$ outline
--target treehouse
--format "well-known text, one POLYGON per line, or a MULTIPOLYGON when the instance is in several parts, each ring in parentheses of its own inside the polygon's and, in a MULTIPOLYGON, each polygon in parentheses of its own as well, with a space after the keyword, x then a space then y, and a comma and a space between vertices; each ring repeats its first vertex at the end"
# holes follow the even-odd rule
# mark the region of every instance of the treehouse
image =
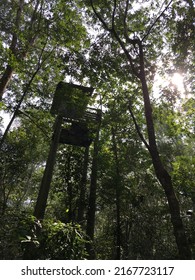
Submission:
MULTIPOLYGON (((77 85, 61 82, 57 85, 51 109, 51 113, 56 117, 53 135, 49 153, 40 188, 34 212, 35 218, 43 220, 47 203, 47 199, 52 179, 53 170, 54 168, 57 150, 59 143, 66 144, 88 148, 94 139, 94 143, 98 141, 101 118, 101 110, 96 110, 96 109, 87 107, 88 105, 89 99, 93 92, 93 88, 85 87, 77 85)), ((97 150, 94 149, 96 153, 97 155, 97 150)))
POLYGON ((63 123, 62 124, 59 140, 59 143, 72 145, 84 147, 88 147, 91 143, 93 139, 90 135, 92 136, 91 129, 95 125, 90 125, 100 121, 100 111, 92 108, 87 107, 90 98, 93 92, 93 88, 76 85, 63 82, 61 82, 57 85, 51 109, 51 114, 60 116, 63 118, 63 122, 69 122, 72 125, 68 128, 63 128, 63 123))
POLYGON ((82 118, 85 113, 89 100, 89 99, 93 92, 93 88, 62 82, 60 82, 57 86, 55 92, 51 109, 51 114, 56 115, 60 115, 65 118, 69 119, 73 119, 73 120, 82 118))

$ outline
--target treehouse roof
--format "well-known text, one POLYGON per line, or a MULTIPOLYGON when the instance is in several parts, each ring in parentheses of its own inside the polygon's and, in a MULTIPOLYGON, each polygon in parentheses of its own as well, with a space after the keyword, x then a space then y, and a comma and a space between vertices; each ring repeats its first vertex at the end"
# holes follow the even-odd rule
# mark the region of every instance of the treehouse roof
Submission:
POLYGON ((57 84, 56 91, 55 91, 51 109, 51 114, 61 114, 62 116, 76 118, 82 117, 83 114, 86 109, 87 106, 94 89, 91 87, 86 87, 74 84, 62 82, 61 82, 57 84))

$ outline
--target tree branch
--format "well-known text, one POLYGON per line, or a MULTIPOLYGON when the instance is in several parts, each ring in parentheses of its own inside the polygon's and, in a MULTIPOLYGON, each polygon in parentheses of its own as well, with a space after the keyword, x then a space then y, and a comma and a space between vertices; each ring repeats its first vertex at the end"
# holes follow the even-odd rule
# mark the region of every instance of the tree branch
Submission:
POLYGON ((27 117, 31 122, 32 123, 45 135, 48 140, 50 140, 50 138, 44 128, 41 126, 36 122, 38 120, 36 119, 35 119, 31 116, 25 112, 20 110, 18 110, 18 114, 21 114, 27 117))
POLYGON ((93 0, 90 0, 90 3, 94 13, 99 20, 107 31, 111 32, 112 30, 103 19, 96 10, 93 4, 93 0))
POLYGON ((145 139, 142 133, 141 132, 141 131, 137 122, 133 113, 130 102, 129 103, 128 108, 132 118, 137 132, 141 140, 144 144, 150 153, 150 147, 146 140, 145 139))
POLYGON ((114 31, 115 25, 114 23, 115 19, 116 5, 116 0, 114 0, 114 6, 112 16, 112 28, 114 31))
MULTIPOLYGON (((113 34, 116 39, 121 47, 127 58, 129 62, 134 75, 139 78, 140 78, 140 75, 136 69, 135 69, 132 58, 129 52, 125 46, 125 44, 119 36, 115 29, 113 25, 114 25, 114 19, 116 7, 116 0, 115 2, 112 17, 112 28, 109 28, 109 27, 102 17, 99 14, 96 10, 93 4, 93 0, 90 0, 91 6, 92 8, 94 13, 99 20, 102 24, 104 28, 112 34, 113 34)), ((130 40, 130 43, 133 44, 138 40, 130 40)))
POLYGON ((151 26, 150 26, 148 30, 144 36, 141 41, 143 42, 149 35, 151 31, 160 18, 165 12, 171 4, 172 4, 173 0, 171 0, 165 8, 155 20, 151 26))
MULTIPOLYGON (((125 44, 121 39, 115 30, 112 30, 112 32, 119 44, 123 50, 123 51, 125 54, 130 64, 133 74, 140 79, 140 75, 138 71, 135 69, 134 65, 133 60, 129 52, 125 46, 125 44)), ((131 44, 133 45, 134 44, 134 40, 131 40, 131 44)))
POLYGON ((42 61, 44 51, 46 46, 47 42, 46 42, 42 50, 37 64, 37 68, 33 74, 31 78, 27 84, 21 97, 15 109, 12 117, 3 135, 3 136, 0 141, 0 149, 1 149, 6 137, 13 122, 15 118, 18 114, 18 112, 24 99, 26 96, 35 77, 40 70, 43 65, 45 62, 49 57, 53 51, 53 48, 49 53, 42 61))
POLYGON ((126 0, 126 4, 124 16, 124 23, 123 21, 124 29, 124 36, 127 41, 129 41, 130 37, 129 39, 127 27, 127 21, 126 23, 127 19, 127 16, 129 4, 129 0, 126 0))

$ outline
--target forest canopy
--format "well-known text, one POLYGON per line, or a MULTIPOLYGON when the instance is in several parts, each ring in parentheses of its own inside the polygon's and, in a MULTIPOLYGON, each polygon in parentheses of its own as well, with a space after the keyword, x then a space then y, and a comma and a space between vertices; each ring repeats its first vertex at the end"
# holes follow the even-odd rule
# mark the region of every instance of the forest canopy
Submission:
POLYGON ((103 0, 66 0, 1 0, 0 5, 0 211, 0 259, 154 259, 195 259, 195 145, 195 77, 195 9, 193 0, 148 1, 136 0, 103 0), (59 97, 53 110, 54 99, 58 93, 59 97))

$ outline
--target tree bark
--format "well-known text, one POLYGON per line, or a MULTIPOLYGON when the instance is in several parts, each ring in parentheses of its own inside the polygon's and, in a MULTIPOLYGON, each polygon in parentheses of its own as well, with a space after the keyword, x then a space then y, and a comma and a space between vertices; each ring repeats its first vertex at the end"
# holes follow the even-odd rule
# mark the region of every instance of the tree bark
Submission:
MULTIPOLYGON (((18 4, 18 8, 16 14, 14 30, 12 34, 12 39, 9 48, 11 55, 13 55, 16 59, 17 57, 17 61, 21 60, 25 58, 28 52, 29 47, 34 45, 35 40, 37 36, 37 32, 34 32, 34 34, 30 34, 32 33, 32 28, 33 24, 36 20, 35 16, 38 9, 39 3, 41 1, 37 1, 37 3, 34 10, 32 15, 30 29, 28 30, 29 36, 29 38, 25 49, 21 54, 18 50, 18 46, 17 48, 18 42, 18 36, 17 32, 19 32, 21 21, 21 19, 25 3, 24 0, 20 0, 18 4)), ((3 95, 5 92, 11 80, 14 73, 14 65, 12 65, 8 62, 7 66, 1 78, 0 79, 0 101, 2 101, 3 95)))
MULTIPOLYGON (((39 63, 37 68, 33 74, 31 78, 27 84, 23 93, 17 105, 9 123, 3 135, 3 136, 0 141, 0 151, 1 149, 3 144, 6 138, 10 128, 11 127, 13 122, 15 118, 18 114, 20 107, 23 101, 26 96, 31 85, 35 77, 41 68, 43 63, 47 60, 48 56, 45 60, 43 60, 41 64, 39 63)), ((43 48, 41 55, 39 59, 39 62, 42 58, 42 54, 44 49, 43 48)))
POLYGON ((121 198, 121 177, 119 167, 119 162, 118 149, 116 141, 116 133, 114 128, 112 126, 112 136, 113 148, 113 152, 115 160, 115 169, 116 174, 115 183, 116 204, 116 259, 119 260, 121 259, 121 211, 120 207, 121 203, 120 204, 121 198))
POLYGON ((85 149, 84 158, 84 163, 82 172, 82 176, 80 186, 80 193, 78 205, 78 216, 77 220, 79 224, 83 225, 84 219, 84 213, 86 205, 86 200, 85 202, 86 196, 86 191, 87 177, 87 173, 89 157, 89 147, 88 145, 85 149))
MULTIPOLYGON (((8 64, 5 70, 3 75, 0 80, 0 100, 1 102, 4 93, 11 79, 14 72, 14 70, 12 66, 8 64)), ((15 29, 18 31, 20 23, 22 13, 24 4, 24 0, 20 0, 18 6, 15 22, 15 29)), ((12 54, 15 55, 17 51, 17 47, 18 37, 15 31, 14 31, 12 36, 12 40, 9 48, 12 54)))
POLYGON ((156 143, 156 139, 154 125, 153 120, 152 109, 146 79, 145 74, 144 59, 144 55, 142 46, 141 41, 139 45, 140 55, 140 79, 142 86, 142 90, 144 102, 145 117, 146 121, 148 135, 149 145, 149 151, 152 159, 153 165, 156 175, 164 190, 166 195, 169 207, 174 233, 179 254, 179 259, 191 259, 192 257, 184 227, 181 217, 179 203, 174 190, 171 177, 165 168, 160 158, 158 148, 156 143))
MULTIPOLYGON (((1 102, 4 93, 11 79, 14 72, 14 67, 9 64, 8 64, 0 80, 0 100, 1 102)), ((18 31, 20 23, 22 12, 23 10, 24 0, 20 0, 17 11, 16 15, 15 24, 15 29, 18 31)), ((12 40, 9 48, 11 53, 15 56, 17 51, 17 47, 18 37, 17 33, 14 31, 12 35, 12 40)))
POLYGON ((4 93, 11 79, 14 72, 13 68, 9 65, 7 65, 7 66, 3 74, 3 75, 0 80, 0 100, 1 102, 4 93))
POLYGON ((86 249, 88 253, 89 257, 89 259, 95 259, 95 251, 92 243, 94 239, 95 222, 96 202, 97 179, 97 177, 98 159, 99 141, 99 136, 100 124, 97 130, 96 137, 96 138, 94 142, 94 146, 93 157, 92 165, 91 182, 90 187, 89 202, 87 216, 87 220, 86 233, 88 237, 90 242, 86 244, 86 249))
MULTIPOLYGON (((139 60, 139 71, 137 66, 136 67, 129 51, 126 47, 126 43, 122 40, 119 34, 116 29, 115 23, 116 1, 114 1, 114 6, 112 16, 112 27, 110 28, 106 22, 96 10, 93 4, 93 0, 90 1, 94 13, 100 21, 105 29, 113 35, 121 47, 131 68, 133 75, 137 77, 140 81, 142 86, 142 91, 144 103, 144 109, 148 136, 149 144, 142 139, 142 134, 139 134, 140 138, 146 146, 150 153, 156 175, 164 190, 167 198, 175 237, 180 259, 191 259, 192 257, 191 251, 189 247, 188 242, 183 223, 181 217, 180 212, 180 208, 179 203, 174 190, 171 177, 165 168, 160 158, 158 148, 156 143, 156 139, 154 126, 153 119, 152 109, 147 85, 145 72, 144 57, 142 42, 149 34, 149 32, 143 37, 142 41, 138 38, 131 40, 127 33, 124 35, 127 42, 136 50, 137 56, 139 60)), ((124 30, 126 30, 126 21, 127 17, 125 15, 124 24, 124 30)), ((127 15, 128 8, 126 5, 126 10, 125 14, 127 15)), ((127 5, 128 5, 129 1, 126 1, 127 5)), ((168 7, 171 2, 166 6, 168 7)))

